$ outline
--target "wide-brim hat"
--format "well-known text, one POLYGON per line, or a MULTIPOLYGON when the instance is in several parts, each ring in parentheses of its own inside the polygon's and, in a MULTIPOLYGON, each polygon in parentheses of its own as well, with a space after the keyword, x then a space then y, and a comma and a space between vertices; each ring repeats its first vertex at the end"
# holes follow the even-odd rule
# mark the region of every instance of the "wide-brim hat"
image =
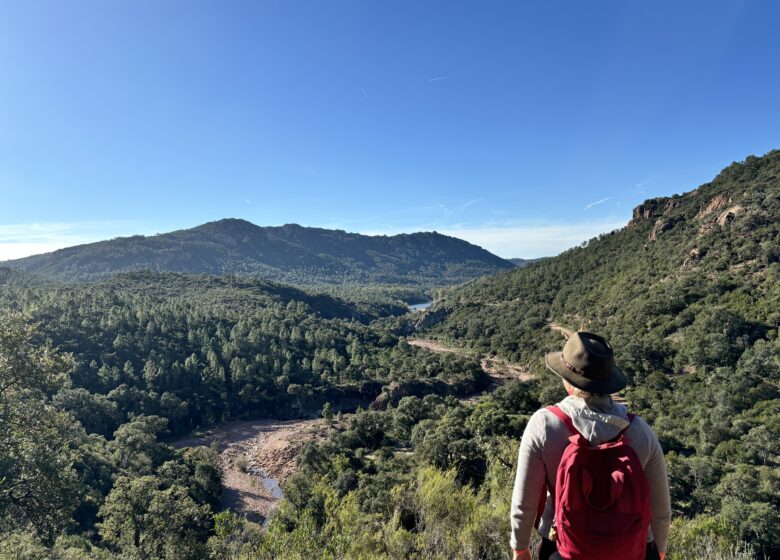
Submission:
POLYGON ((564 345, 562 352, 555 352, 547 354, 545 358, 545 363, 548 368, 575 387, 593 394, 611 394, 619 391, 626 386, 626 378, 624 373, 615 365, 613 349, 603 337, 589 332, 575 332, 570 335, 564 345))

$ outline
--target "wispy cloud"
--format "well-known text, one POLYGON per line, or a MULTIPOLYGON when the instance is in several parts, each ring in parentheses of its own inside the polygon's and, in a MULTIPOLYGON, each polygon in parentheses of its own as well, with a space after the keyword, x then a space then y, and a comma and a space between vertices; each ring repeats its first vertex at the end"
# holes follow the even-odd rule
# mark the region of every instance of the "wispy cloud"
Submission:
POLYGON ((430 83, 444 80, 448 79, 452 77, 451 75, 441 75, 443 76, 438 76, 430 78, 429 77, 427 81, 430 83))
POLYGON ((461 204, 460 210, 464 210, 469 207, 482 201, 484 199, 482 198, 478 198, 469 201, 462 205, 461 204))
POLYGON ((368 95, 366 91, 362 86, 360 89, 364 98, 368 98, 368 95))
POLYGON ((584 207, 585 211, 593 207, 604 203, 614 199, 615 198, 614 196, 610 196, 588 204, 584 207))
POLYGON ((437 203, 436 207, 439 211, 443 212, 445 216, 449 216, 453 213, 450 209, 449 207, 442 203, 437 203))
POLYGON ((18 258, 53 251, 70 246, 93 242, 122 235, 130 235, 138 232, 136 223, 129 221, 97 221, 95 222, 58 222, 0 225, 0 261, 18 258))

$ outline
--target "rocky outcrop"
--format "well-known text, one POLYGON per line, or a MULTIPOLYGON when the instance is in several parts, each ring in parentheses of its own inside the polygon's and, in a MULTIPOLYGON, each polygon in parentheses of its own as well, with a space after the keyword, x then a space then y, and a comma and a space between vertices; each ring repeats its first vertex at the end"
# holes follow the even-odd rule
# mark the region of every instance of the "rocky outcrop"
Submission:
POLYGON ((423 330, 431 327, 443 321, 447 315, 446 309, 442 307, 437 309, 430 309, 423 314, 420 318, 415 321, 414 326, 414 330, 423 330))
POLYGON ((716 221, 717 224, 722 227, 727 225, 733 222, 737 215, 742 209, 742 206, 736 205, 726 210, 719 215, 716 221))
POLYGON ((672 227, 672 223, 659 218, 655 223, 653 228, 649 236, 649 241, 655 241, 659 235, 668 230, 672 227))
POLYGON ((725 195, 718 195, 711 200, 704 208, 702 208, 697 216, 697 219, 703 219, 710 215, 719 210, 731 202, 731 199, 726 197, 725 195))
POLYGON ((663 214, 678 207, 680 203, 677 198, 660 197, 662 198, 649 199, 638 206, 634 208, 632 218, 627 225, 632 227, 644 221, 662 217, 663 214))
POLYGON ((440 308, 430 308, 421 312, 416 312, 414 318, 410 318, 403 327, 402 331, 404 335, 411 336, 419 331, 423 331, 445 320, 447 316, 447 310, 441 306, 440 308))
POLYGON ((725 195, 717 195, 703 208, 702 208, 696 218, 703 222, 698 229, 699 235, 704 234, 714 229, 719 226, 723 227, 728 225, 734 221, 739 213, 743 210, 742 206, 738 204, 729 207, 724 210, 724 208, 732 203, 732 198, 725 195))
POLYGON ((629 227, 637 224, 643 220, 648 220, 658 216, 662 213, 664 204, 669 199, 663 198, 658 198, 654 199, 649 199, 644 202, 635 208, 634 207, 632 218, 628 225, 629 227))

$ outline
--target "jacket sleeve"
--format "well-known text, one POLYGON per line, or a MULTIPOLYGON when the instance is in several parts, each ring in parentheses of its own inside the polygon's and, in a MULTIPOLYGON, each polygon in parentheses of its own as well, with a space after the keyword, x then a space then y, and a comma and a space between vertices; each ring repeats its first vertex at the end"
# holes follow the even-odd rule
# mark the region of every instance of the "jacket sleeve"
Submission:
POLYGON ((546 476, 542 453, 545 436, 545 420, 541 409, 532 416, 524 432, 519 449, 517 467, 512 497, 510 513, 511 531, 510 544, 513 550, 520 550, 528 548, 531 534, 537 515, 542 492, 546 492, 546 476))
POLYGON ((649 433, 650 455, 644 469, 649 488, 651 507, 651 530, 657 547, 660 552, 666 552, 671 522, 671 509, 669 484, 666 464, 662 448, 651 428, 645 423, 646 428, 649 433))

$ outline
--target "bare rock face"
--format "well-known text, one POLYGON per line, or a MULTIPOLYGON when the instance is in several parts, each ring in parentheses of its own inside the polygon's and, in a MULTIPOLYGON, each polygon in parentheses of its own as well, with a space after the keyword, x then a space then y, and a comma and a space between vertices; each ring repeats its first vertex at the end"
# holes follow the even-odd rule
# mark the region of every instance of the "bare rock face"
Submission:
POLYGON ((680 205, 680 201, 677 199, 669 199, 666 204, 664 208, 665 213, 666 212, 678 207, 680 205))
MULTIPOLYGON (((732 223, 743 209, 743 207, 739 205, 734 205, 724 210, 718 214, 716 218, 711 217, 705 220, 699 228, 698 231, 699 235, 709 232, 718 227, 725 227, 732 223)), ((729 199, 724 201, 726 204, 732 200, 729 199)), ((711 203, 708 207, 711 206, 715 209, 715 205, 711 203)), ((716 211, 721 209, 722 205, 718 206, 716 211)))
POLYGON ((659 218, 655 223, 652 231, 649 236, 649 241, 655 241, 659 235, 668 230, 672 227, 672 224, 659 218))
POLYGON ((727 198, 725 195, 719 195, 715 197, 703 208, 701 210, 697 216, 698 219, 702 219, 715 212, 719 210, 731 202, 731 198, 727 198))
POLYGON ((719 215, 716 221, 717 224, 722 227, 727 225, 733 222, 737 215, 742 209, 742 206, 736 205, 726 210, 719 215))
POLYGON ((723 227, 732 223, 742 208, 739 204, 728 207, 733 201, 732 197, 722 194, 714 197, 701 209, 696 218, 702 222, 698 229, 698 234, 702 235, 707 233, 719 226, 723 227))
POLYGON ((678 207, 680 203, 678 199, 662 197, 662 198, 649 199, 638 206, 634 208, 632 218, 628 223, 628 227, 632 227, 644 220, 648 220, 661 217, 664 213, 678 207))
POLYGON ((644 202, 635 208, 634 207, 632 218, 628 225, 630 227, 635 225, 644 220, 648 220, 659 215, 661 211, 665 199, 649 199, 644 202))

